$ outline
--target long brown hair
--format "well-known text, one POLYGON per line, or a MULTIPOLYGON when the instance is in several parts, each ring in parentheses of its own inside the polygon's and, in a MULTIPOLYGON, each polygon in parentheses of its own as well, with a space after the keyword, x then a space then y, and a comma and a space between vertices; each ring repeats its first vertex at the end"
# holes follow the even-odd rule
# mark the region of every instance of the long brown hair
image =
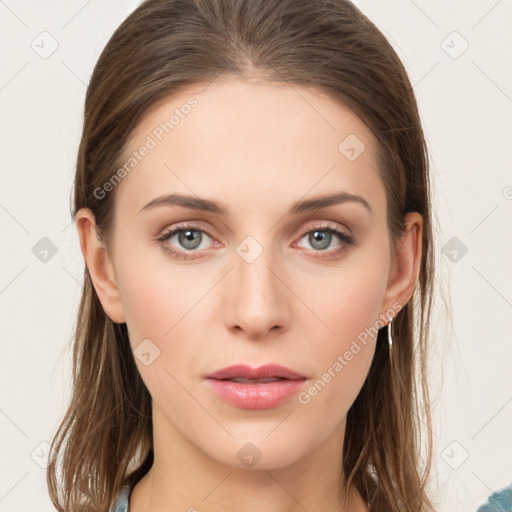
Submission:
MULTIPOLYGON (((384 327, 379 332, 374 358, 363 388, 348 412, 343 457, 343 478, 340 474, 340 492, 355 485, 372 510, 413 512, 434 510, 427 494, 432 448, 427 373, 427 350, 434 275, 433 235, 427 149, 411 83, 398 56, 378 28, 347 0, 146 0, 119 26, 104 49, 96 65, 86 93, 83 130, 77 158, 72 216, 83 206, 92 209, 100 234, 108 250, 116 195, 115 189, 103 196, 96 192, 121 165, 128 138, 144 114, 160 101, 189 85, 208 82, 223 74, 317 88, 351 108, 367 125, 379 141, 379 171, 387 194, 388 226, 393 245, 404 230, 404 214, 415 211, 423 216, 422 258, 418 282, 412 299, 399 311, 392 324, 394 341, 391 359, 384 327), (421 424, 426 425, 426 441, 422 439, 421 424)), ((116 324, 105 314, 85 267, 84 284, 74 335, 72 393, 69 408, 53 440, 54 455, 46 472, 50 497, 59 511, 107 511, 123 484, 134 485, 151 467, 153 460, 151 397, 138 372, 129 343, 126 324, 116 324)))

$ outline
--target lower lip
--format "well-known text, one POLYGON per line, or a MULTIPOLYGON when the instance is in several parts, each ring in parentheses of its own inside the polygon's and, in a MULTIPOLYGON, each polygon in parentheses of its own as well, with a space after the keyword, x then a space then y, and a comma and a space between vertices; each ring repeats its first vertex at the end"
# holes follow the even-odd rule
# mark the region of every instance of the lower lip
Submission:
POLYGON ((303 385, 306 379, 295 380, 287 379, 273 382, 259 383, 254 384, 212 379, 206 379, 213 392, 229 404, 239 408, 257 410, 274 408, 280 405, 284 402, 291 396, 299 392, 303 385))

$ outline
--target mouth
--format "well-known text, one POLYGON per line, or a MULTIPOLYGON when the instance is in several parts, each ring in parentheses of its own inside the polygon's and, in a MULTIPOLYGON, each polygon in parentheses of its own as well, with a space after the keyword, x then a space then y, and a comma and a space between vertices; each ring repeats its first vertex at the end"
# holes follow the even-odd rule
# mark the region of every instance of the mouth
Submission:
POLYGON ((275 408, 287 401, 301 390, 308 378, 301 374, 279 365, 266 365, 256 369, 243 365, 235 365, 206 376, 205 382, 211 391, 228 404, 238 408, 258 410, 275 408))
POLYGON ((267 364, 257 368, 253 368, 247 365, 238 364, 227 367, 207 375, 206 378, 218 380, 231 380, 241 382, 268 382, 282 380, 303 380, 308 378, 304 375, 281 365, 273 364, 267 364))
POLYGON ((224 379, 214 379, 217 380, 228 381, 235 382, 253 384, 272 382, 274 382, 286 380, 293 380, 291 379, 281 378, 277 377, 273 378, 261 378, 257 379, 240 377, 234 377, 236 378, 224 379))

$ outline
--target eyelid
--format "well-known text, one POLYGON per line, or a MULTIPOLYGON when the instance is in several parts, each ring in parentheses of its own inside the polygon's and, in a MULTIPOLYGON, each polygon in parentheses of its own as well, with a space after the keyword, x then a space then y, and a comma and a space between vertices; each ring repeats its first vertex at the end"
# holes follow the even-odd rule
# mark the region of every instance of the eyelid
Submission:
POLYGON ((182 230, 184 231, 188 229, 203 232, 210 236, 212 238, 216 238, 209 229, 196 221, 183 221, 164 228, 156 238, 158 240, 171 234, 182 230))
POLYGON ((336 223, 329 221, 313 221, 308 224, 300 231, 299 236, 301 237, 306 234, 316 229, 319 230, 326 230, 327 228, 342 232, 346 237, 353 238, 349 230, 343 227, 336 223))

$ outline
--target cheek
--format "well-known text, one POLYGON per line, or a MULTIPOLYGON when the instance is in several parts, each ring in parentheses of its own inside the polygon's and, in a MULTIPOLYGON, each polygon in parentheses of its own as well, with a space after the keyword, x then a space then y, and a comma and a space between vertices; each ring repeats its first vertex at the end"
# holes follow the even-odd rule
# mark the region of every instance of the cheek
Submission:
POLYGON ((217 279, 212 277, 212 269, 201 269, 186 265, 181 266, 171 261, 163 251, 153 246, 151 249, 141 249, 132 251, 127 259, 120 258, 117 263, 119 270, 118 276, 119 286, 130 341, 140 373, 151 392, 158 389, 159 383, 155 378, 164 379, 165 387, 169 387, 169 374, 177 375, 194 370, 193 363, 201 352, 199 343, 210 326, 205 325, 212 309, 210 292, 217 279), (147 366, 141 363, 138 353, 149 351, 155 362, 147 366))
POLYGON ((198 281, 191 282, 189 273, 175 265, 158 246, 147 243, 134 248, 134 243, 128 241, 136 239, 135 235, 122 232, 119 236, 119 255, 116 262, 118 284, 127 325, 134 336, 133 343, 135 344, 141 339, 151 337, 161 338, 191 309, 201 287, 198 281))
POLYGON ((345 289, 332 299, 331 311, 334 324, 333 331, 340 333, 342 339, 347 340, 355 338, 361 333, 375 324, 378 318, 385 290, 382 275, 372 269, 360 273, 354 272, 349 276, 345 283, 345 289))
POLYGON ((378 322, 387 280, 386 261, 371 262, 369 258, 366 262, 360 253, 357 265, 348 265, 338 272, 330 272, 329 279, 316 279, 316 293, 307 295, 306 288, 302 288, 302 297, 308 297, 308 305, 318 316, 306 315, 308 326, 303 325, 304 330, 312 333, 310 340, 313 345, 311 353, 315 354, 316 364, 319 372, 299 401, 311 408, 311 414, 315 408, 319 414, 324 414, 326 408, 334 412, 333 421, 339 421, 346 413, 359 393, 368 373, 373 358, 378 331, 382 324, 378 322))
POLYGON ((154 400, 158 403, 173 403, 173 410, 183 411, 191 407, 191 401, 180 385, 183 381, 182 373, 190 371, 196 350, 193 343, 194 331, 197 327, 197 313, 200 307, 194 307, 206 292, 191 284, 190 277, 175 269, 171 272, 171 266, 140 264, 136 254, 130 258, 130 268, 125 268, 126 272, 120 286, 130 342, 139 373, 154 400))
POLYGON ((370 261, 370 257, 365 260, 363 255, 359 254, 336 268, 296 282, 302 285, 296 288, 297 294, 315 315, 310 314, 303 316, 301 321, 306 321, 310 323, 310 330, 316 324, 319 333, 323 333, 318 341, 324 347, 328 346, 334 349, 342 349, 361 333, 375 325, 379 317, 386 288, 387 278, 387 267, 385 261, 370 261))

